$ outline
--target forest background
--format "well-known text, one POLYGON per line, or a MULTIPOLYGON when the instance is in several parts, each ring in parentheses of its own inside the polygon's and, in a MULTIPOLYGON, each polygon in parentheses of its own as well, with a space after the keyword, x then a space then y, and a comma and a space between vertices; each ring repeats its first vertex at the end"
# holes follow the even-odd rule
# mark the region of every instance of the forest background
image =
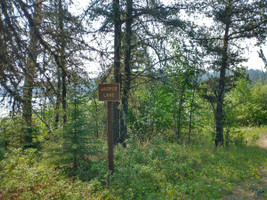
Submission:
POLYGON ((259 182, 266 171, 262 168, 266 162, 266 146, 258 146, 258 139, 266 140, 267 106, 267 88, 266 79, 267 62, 264 50, 266 46, 266 2, 262 0, 249 1, 241 0, 174 1, 167 4, 162 1, 116 0, 110 1, 90 0, 82 10, 73 9, 75 2, 69 0, 3 0, 0 4, 1 15, 0 22, 0 78, 2 102, 8 105, 9 115, 1 117, 0 136, 0 179, 0 198, 45 199, 88 199, 89 195, 92 199, 214 199, 227 198, 239 191, 238 195, 258 198, 264 197, 264 186, 259 182), (121 83, 121 102, 113 102, 113 126, 115 154, 115 173, 108 172, 106 164, 107 110, 106 102, 98 102, 97 85, 101 83, 114 83, 121 83), (255 46, 259 49, 258 55, 263 64, 262 70, 248 70, 244 65, 247 59, 244 55, 255 46), (97 75, 88 72, 91 67, 100 66, 97 75), (245 188, 241 193, 239 187, 245 188))

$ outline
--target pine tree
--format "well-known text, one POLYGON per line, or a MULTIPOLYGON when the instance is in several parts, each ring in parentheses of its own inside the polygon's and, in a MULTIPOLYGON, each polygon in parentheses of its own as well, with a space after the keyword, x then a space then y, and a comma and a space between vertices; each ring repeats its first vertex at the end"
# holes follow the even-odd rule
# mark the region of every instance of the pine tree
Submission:
POLYGON ((70 90, 70 96, 68 101, 69 103, 68 112, 68 116, 69 120, 66 123, 63 129, 63 157, 64 162, 70 165, 74 172, 77 171, 79 165, 79 161, 84 159, 85 155, 91 154, 90 147, 90 139, 91 133, 89 124, 87 120, 86 111, 85 107, 86 101, 85 91, 83 89, 81 84, 74 83, 74 84, 70 90))
POLYGON ((219 77, 213 80, 217 80, 217 86, 214 91, 215 97, 215 106, 214 110, 216 131, 215 146, 222 146, 224 143, 224 137, 223 133, 224 127, 224 103, 225 93, 230 90, 229 85, 235 85, 229 81, 232 79, 229 76, 231 70, 235 75, 236 73, 237 66, 245 60, 242 56, 243 50, 241 41, 252 38, 256 38, 259 43, 264 43, 266 39, 266 15, 263 14, 266 6, 266 1, 261 0, 257 1, 237 0, 228 0, 224 1, 218 0, 211 0, 207 1, 199 1, 200 8, 198 7, 202 15, 203 14, 214 21, 211 26, 199 28, 199 34, 192 37, 203 47, 205 56, 210 57, 209 68, 219 73, 219 77))

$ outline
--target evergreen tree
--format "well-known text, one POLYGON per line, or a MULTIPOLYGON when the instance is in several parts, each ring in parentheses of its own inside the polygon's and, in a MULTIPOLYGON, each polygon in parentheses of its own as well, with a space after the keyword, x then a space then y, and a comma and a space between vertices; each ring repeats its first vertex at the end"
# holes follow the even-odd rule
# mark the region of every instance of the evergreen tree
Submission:
MULTIPOLYGON (((56 97, 56 111, 61 106, 65 113, 67 108, 67 82, 72 73, 80 73, 84 78, 85 74, 81 67, 80 57, 84 54, 85 44, 83 40, 83 29, 78 17, 72 15, 68 10, 68 6, 70 2, 64 0, 44 2, 40 0, 32 0, 25 2, 20 0, 16 1, 5 0, 0 3, 1 8, 0 29, 1 34, 0 39, 1 51, 0 55, 1 57, 1 85, 4 89, 4 97, 11 97, 19 110, 22 104, 22 112, 29 131, 31 130, 30 126, 35 104, 34 105, 33 96, 37 97, 37 95, 48 98, 50 103, 54 104, 54 97, 56 97), (33 94, 35 90, 38 94, 33 94)), ((62 121, 66 122, 66 115, 67 114, 63 114, 62 121)), ((25 138, 30 143, 31 137, 29 132, 29 137, 25 138)), ((58 116, 56 116, 56 121, 59 121, 58 116)))
POLYGON ((86 155, 90 155, 92 150, 90 147, 90 138, 92 134, 90 131, 90 125, 87 119, 87 114, 88 116, 87 110, 85 106, 87 101, 86 95, 86 91, 82 84, 73 83, 70 92, 68 111, 68 115, 69 119, 65 124, 63 131, 63 139, 62 143, 63 151, 63 155, 62 155, 64 162, 74 170, 74 172, 77 171, 79 165, 79 161, 84 159, 86 155))
POLYGON ((245 60, 241 57, 243 50, 240 41, 250 38, 257 38, 260 43, 264 42, 266 38, 265 30, 266 32, 266 17, 263 13, 266 6, 266 2, 261 0, 257 1, 237 0, 230 0, 224 1, 219 0, 203 1, 197 3, 201 5, 201 13, 214 21, 210 27, 202 27, 198 35, 193 36, 203 48, 203 49, 206 54, 210 58, 209 67, 219 73, 218 82, 214 92, 215 96, 215 107, 214 111, 216 128, 215 146, 219 146, 223 145, 224 141, 223 131, 224 127, 224 114, 223 110, 225 101, 224 100, 226 89, 226 85, 230 80, 227 74, 230 74, 229 71, 233 71, 237 68, 238 64, 245 60))

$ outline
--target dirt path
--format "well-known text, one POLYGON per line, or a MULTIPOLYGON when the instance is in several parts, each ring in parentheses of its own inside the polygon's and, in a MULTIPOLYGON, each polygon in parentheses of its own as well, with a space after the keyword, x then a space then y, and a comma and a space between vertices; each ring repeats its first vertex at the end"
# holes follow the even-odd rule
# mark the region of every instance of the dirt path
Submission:
MULTIPOLYGON (((267 166, 263 166, 263 167, 259 175, 261 176, 261 180, 260 178, 258 182, 257 180, 257 183, 252 184, 251 188, 252 192, 247 199, 262 200, 266 200, 267 198, 267 166)), ((265 135, 263 135, 258 142, 258 145, 263 148, 267 150, 267 136, 265 135)), ((247 198, 242 198, 245 199, 247 198)))
POLYGON ((263 136, 260 140, 258 144, 259 144, 259 146, 264 148, 267 149, 267 136, 263 136))
MULTIPOLYGON (((262 184, 263 192, 262 196, 263 198, 261 199, 267 199, 267 166, 264 166, 264 168, 262 172, 262 182, 261 180, 262 184)), ((259 146, 264 147, 262 148, 267 149, 267 136, 263 136, 260 141, 259 146)))

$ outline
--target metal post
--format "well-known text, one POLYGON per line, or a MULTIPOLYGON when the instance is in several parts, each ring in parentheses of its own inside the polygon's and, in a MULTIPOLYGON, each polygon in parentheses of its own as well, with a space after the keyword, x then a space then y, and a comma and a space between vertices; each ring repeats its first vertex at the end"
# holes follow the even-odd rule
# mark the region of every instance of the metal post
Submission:
POLYGON ((108 101, 108 163, 109 169, 113 174, 114 170, 114 163, 113 146, 113 139, 112 122, 112 101, 108 101))

